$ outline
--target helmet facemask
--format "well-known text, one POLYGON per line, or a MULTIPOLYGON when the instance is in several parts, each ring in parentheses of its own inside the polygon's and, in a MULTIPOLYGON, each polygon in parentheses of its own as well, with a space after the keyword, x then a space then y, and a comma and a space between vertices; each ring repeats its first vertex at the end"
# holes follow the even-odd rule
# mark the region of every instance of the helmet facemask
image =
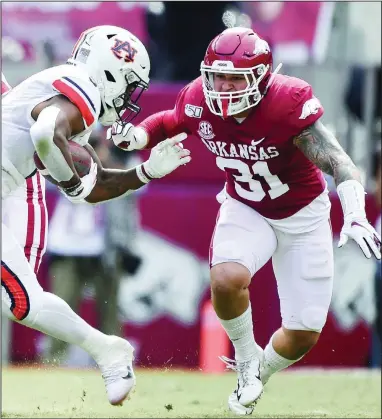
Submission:
POLYGON ((251 68, 235 68, 231 62, 227 61, 215 61, 212 66, 207 66, 202 61, 201 66, 203 89, 207 105, 212 113, 224 117, 233 116, 255 106, 259 103, 263 96, 260 91, 259 85, 266 75, 269 70, 269 65, 261 64, 251 68), (231 92, 217 92, 214 87, 214 74, 224 74, 244 76, 247 84, 245 89, 231 92))
MULTIPOLYGON (((138 104, 138 102, 144 90, 148 90, 148 83, 144 82, 133 70, 130 70, 127 75, 124 76, 126 83, 126 87, 124 92, 113 99, 109 100, 104 99, 102 94, 102 103, 104 110, 103 114, 99 118, 101 124, 106 125, 110 125, 116 122, 122 125, 124 125, 132 121, 140 112, 141 108, 138 104)), ((109 82, 112 82, 112 76, 106 74, 109 82)))
POLYGON ((124 125, 132 121, 140 112, 142 108, 137 104, 144 90, 148 90, 148 84, 141 80, 134 72, 134 75, 140 80, 133 81, 129 83, 128 79, 130 75, 126 77, 127 85, 125 92, 117 98, 113 100, 113 105, 118 117, 116 122, 124 125))

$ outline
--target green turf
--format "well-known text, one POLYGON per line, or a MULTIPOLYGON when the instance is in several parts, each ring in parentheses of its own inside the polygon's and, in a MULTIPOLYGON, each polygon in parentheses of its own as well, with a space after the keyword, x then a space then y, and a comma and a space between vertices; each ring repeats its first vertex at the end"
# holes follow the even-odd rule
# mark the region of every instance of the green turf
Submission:
MULTIPOLYGON (((96 371, 80 370, 9 368, 2 371, 2 416, 8 418, 28 417, 33 418, 145 418, 154 417, 185 418, 192 417, 209 418, 234 417, 226 408, 227 397, 235 384, 235 377, 233 373, 226 373, 222 375, 206 375, 196 372, 137 370, 137 388, 130 401, 125 402, 124 407, 113 407, 108 405, 102 379, 96 371)), ((303 371, 280 373, 271 378, 253 416, 264 418, 294 417, 311 418, 333 417, 340 418, 381 418, 381 383, 379 371, 336 372, 332 371, 303 371)))

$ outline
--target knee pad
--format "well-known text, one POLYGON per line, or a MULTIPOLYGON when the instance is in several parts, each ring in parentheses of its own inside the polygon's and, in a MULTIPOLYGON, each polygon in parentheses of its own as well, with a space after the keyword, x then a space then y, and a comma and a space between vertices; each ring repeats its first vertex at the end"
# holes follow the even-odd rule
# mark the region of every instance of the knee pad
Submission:
POLYGON ((305 307, 301 312, 301 325, 303 326, 302 330, 306 330, 320 332, 324 326, 326 322, 328 312, 325 308, 317 306, 312 306, 310 307, 305 307))

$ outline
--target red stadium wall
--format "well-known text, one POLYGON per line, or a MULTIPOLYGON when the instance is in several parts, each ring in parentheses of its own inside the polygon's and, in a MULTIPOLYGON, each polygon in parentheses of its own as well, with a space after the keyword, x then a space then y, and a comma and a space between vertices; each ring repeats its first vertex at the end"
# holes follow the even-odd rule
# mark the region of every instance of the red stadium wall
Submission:
MULTIPOLYGON (((159 182, 152 183, 140 199, 141 219, 142 227, 151 230, 194 253, 202 259, 207 260, 210 238, 213 230, 218 207, 215 196, 223 185, 223 173, 216 168, 212 154, 206 151, 204 145, 194 138, 188 138, 184 144, 192 150, 193 159, 192 163, 159 182)), ((198 367, 200 332, 200 317, 193 325, 186 325, 167 316, 163 316, 146 325, 125 324, 125 336, 139 343, 138 364, 148 366, 198 367)), ((301 361, 299 365, 320 366, 365 366, 369 355, 371 334, 368 326, 362 322, 350 331, 345 331, 339 327, 333 316, 330 314, 318 345, 301 361)), ((255 337, 260 345, 265 345, 273 332, 280 325, 279 306, 275 281, 271 264, 267 263, 256 276, 251 286, 251 297, 253 310, 255 337)), ((36 346, 39 333, 15 323, 13 331, 12 358, 14 362, 32 361, 36 359, 36 346)), ((168 87, 159 85, 151 88, 143 98, 141 119, 154 112, 172 107, 179 86, 168 87)), ((332 197, 332 223, 334 235, 338 235, 342 224, 342 209, 335 193, 332 197)), ((88 300, 82 304, 81 313, 87 321, 96 327, 96 316, 94 304, 88 300)), ((374 223, 378 214, 372 195, 367 195, 367 210, 370 222, 374 223)), ((41 284, 49 290, 49 280, 47 276, 48 259, 46 256, 39 274, 41 284)), ((54 193, 48 191, 47 200, 51 211, 55 198, 54 193)), ((208 290, 203 297, 201 303, 208 299, 208 290)))

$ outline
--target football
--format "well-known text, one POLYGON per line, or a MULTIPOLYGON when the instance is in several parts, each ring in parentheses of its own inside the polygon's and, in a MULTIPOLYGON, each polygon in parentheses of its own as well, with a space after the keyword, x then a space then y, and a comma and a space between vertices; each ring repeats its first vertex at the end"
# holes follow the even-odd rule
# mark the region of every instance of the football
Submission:
MULTIPOLYGON (((69 150, 72 156, 74 166, 79 176, 82 177, 89 173, 90 168, 92 163, 92 158, 88 151, 82 146, 72 141, 69 141, 69 150)), ((38 170, 42 171, 46 168, 35 151, 34 156, 34 161, 38 170)), ((52 183, 57 185, 59 183, 47 173, 41 172, 41 173, 46 179, 52 183)))

